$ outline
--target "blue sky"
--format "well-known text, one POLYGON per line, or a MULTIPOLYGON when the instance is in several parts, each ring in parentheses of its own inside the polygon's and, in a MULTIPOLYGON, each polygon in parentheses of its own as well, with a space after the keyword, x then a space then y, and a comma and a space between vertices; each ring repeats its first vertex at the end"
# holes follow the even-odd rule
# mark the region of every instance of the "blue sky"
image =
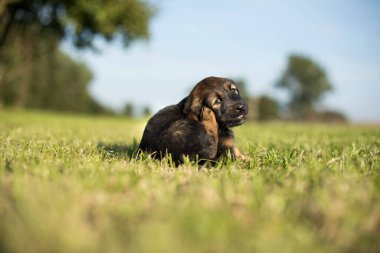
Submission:
POLYGON ((118 42, 107 44, 98 39, 97 44, 101 50, 100 55, 90 51, 78 52, 65 42, 64 49, 87 63, 96 75, 91 85, 91 93, 103 103, 114 108, 122 108, 127 101, 139 105, 149 105, 155 112, 162 107, 179 102, 199 80, 211 75, 242 78, 247 81, 251 95, 267 94, 281 99, 286 98, 285 93, 274 88, 274 83, 286 66, 287 56, 291 53, 299 53, 312 57, 325 68, 335 88, 323 101, 324 107, 336 109, 345 113, 354 121, 380 122, 380 1, 372 0, 327 0, 303 1, 287 0, 281 1, 248 0, 192 1, 169 0, 155 2, 158 7, 158 12, 151 23, 151 39, 147 42, 137 42, 125 50, 118 42))

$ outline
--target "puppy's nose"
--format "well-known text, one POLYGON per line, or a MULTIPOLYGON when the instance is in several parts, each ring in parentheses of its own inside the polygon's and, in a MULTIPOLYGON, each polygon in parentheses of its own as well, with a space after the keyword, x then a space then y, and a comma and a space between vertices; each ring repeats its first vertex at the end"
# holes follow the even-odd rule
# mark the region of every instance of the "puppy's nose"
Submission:
POLYGON ((238 104, 236 108, 236 111, 241 112, 245 112, 247 108, 246 104, 244 103, 240 103, 242 104, 238 104))

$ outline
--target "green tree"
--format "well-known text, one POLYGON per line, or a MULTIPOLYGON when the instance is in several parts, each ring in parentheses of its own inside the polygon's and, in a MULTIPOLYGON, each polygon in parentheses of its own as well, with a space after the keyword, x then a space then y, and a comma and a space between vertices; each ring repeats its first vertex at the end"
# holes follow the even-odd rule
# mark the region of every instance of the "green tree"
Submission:
POLYGON ((112 0, 2 0, 0 6, 0 51, 13 33, 13 31, 19 29, 23 30, 27 29, 37 36, 44 34, 54 35, 59 40, 64 39, 69 39, 77 46, 82 48, 89 47, 93 47, 93 41, 95 37, 100 37, 110 41, 120 35, 123 40, 125 46, 137 39, 145 39, 149 37, 149 21, 154 12, 153 7, 140 0, 110 1, 112 0))
POLYGON ((274 99, 268 96, 264 95, 258 98, 258 120, 264 121, 267 120, 271 120, 276 119, 279 117, 278 106, 278 102, 274 99))
POLYGON ((134 116, 134 107, 132 103, 127 103, 124 108, 123 113, 124 116, 130 117, 130 118, 134 116))
POLYGON ((84 64, 75 62, 59 50, 59 43, 64 39, 70 41, 79 48, 95 48, 93 43, 95 37, 110 41, 120 37, 126 46, 139 39, 148 39, 149 35, 148 24, 154 12, 153 7, 141 0, 114 1, 110 0, 0 0, 0 104, 22 107, 26 106, 40 108, 46 108, 58 110, 81 111, 89 110, 93 112, 98 112, 104 109, 88 93, 87 89, 92 75, 84 64))
POLYGON ((149 106, 144 106, 143 111, 143 116, 146 117, 152 115, 152 112, 149 106))
MULTIPOLYGON (((4 63, 3 68, 7 73, 0 84, 0 100, 7 106, 12 106, 38 108, 63 111, 86 112, 98 113, 103 112, 107 112, 107 110, 92 98, 88 92, 88 86, 92 78, 92 73, 88 67, 83 63, 74 60, 59 49, 47 54, 41 54, 37 56, 32 55, 25 59, 25 52, 29 52, 20 39, 1 56, 4 63)), ((49 49, 49 41, 45 41, 40 39, 35 39, 32 43, 37 50, 42 52, 49 49)))
POLYGON ((293 117, 300 119, 307 119, 308 115, 314 113, 316 104, 320 101, 324 94, 332 89, 332 85, 328 79, 327 73, 325 71, 320 65, 310 58, 302 55, 289 55, 288 61, 286 69, 276 83, 277 87, 286 89, 289 91, 290 95, 289 109, 293 117))

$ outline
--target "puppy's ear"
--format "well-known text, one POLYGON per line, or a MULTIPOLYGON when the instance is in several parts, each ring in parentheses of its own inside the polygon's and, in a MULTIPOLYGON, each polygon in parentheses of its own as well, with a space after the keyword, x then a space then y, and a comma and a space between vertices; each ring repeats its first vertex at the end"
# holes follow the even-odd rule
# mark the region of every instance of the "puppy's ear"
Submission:
POLYGON ((198 121, 203 121, 204 117, 203 113, 204 111, 204 106, 202 106, 200 111, 198 119, 200 120, 198 121))
POLYGON ((184 114, 187 118, 196 120, 201 121, 202 113, 202 101, 198 98, 191 96, 189 96, 186 100, 186 101, 184 105, 183 112, 184 114))

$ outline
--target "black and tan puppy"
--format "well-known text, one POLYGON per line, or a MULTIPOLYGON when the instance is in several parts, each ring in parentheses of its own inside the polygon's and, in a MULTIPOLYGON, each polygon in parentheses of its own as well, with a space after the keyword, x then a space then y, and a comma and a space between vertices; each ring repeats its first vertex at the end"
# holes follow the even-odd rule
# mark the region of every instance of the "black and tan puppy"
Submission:
POLYGON ((208 77, 199 82, 193 89, 189 95, 176 105, 169 106, 161 110, 157 113, 149 120, 145 129, 143 135, 139 148, 141 151, 150 153, 154 157, 161 158, 167 154, 171 154, 172 158, 177 164, 183 162, 183 156, 189 156, 191 160, 200 159, 214 160, 223 155, 230 153, 234 158, 237 157, 244 159, 244 157, 234 145, 234 135, 230 128, 244 123, 248 108, 246 103, 240 96, 238 88, 232 80, 224 78, 212 77, 208 77))

